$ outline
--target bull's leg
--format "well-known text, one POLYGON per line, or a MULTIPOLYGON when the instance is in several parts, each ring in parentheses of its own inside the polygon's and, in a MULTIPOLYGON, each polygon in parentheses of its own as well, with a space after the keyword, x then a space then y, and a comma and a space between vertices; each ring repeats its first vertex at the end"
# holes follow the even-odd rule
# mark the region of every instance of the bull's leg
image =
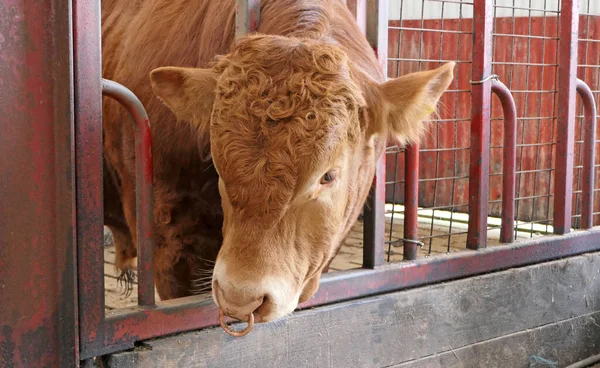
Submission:
POLYGON ((125 178, 122 182, 122 192, 123 212, 127 231, 123 230, 118 240, 115 233, 115 247, 116 252, 115 263, 117 267, 121 272, 119 279, 127 284, 128 291, 132 286, 134 275, 133 271, 137 268, 136 262, 137 252, 137 246, 135 243, 137 233, 136 220, 136 212, 135 183, 131 180, 125 178))
POLYGON ((132 290, 134 277, 136 250, 131 233, 124 214, 121 198, 122 191, 120 187, 121 182, 116 173, 104 159, 103 165, 104 205, 104 223, 110 230, 113 236, 115 248, 115 266, 121 272, 118 279, 121 284, 125 283, 125 294, 129 295, 132 290))
POLYGON ((115 266, 120 272, 118 279, 118 283, 125 286, 125 294, 128 296, 131 292, 133 287, 133 283, 135 279, 135 275, 134 271, 136 267, 136 250, 132 240, 132 238, 127 228, 113 227, 107 225, 113 234, 115 247, 115 266))

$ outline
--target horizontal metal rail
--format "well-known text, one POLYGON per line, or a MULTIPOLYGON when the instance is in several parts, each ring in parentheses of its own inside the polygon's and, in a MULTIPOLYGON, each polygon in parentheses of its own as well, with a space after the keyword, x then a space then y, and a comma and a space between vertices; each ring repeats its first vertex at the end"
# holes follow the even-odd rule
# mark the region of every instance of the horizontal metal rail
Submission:
MULTIPOLYGON (((473 276, 538 263, 600 250, 600 228, 576 231, 565 235, 553 235, 532 239, 514 244, 500 245, 474 251, 468 251, 421 259, 388 264, 372 269, 357 269, 324 274, 319 289, 313 298, 300 305, 299 309, 304 309, 426 285, 434 283, 473 276)), ((135 342, 171 334, 218 326, 218 310, 211 300, 200 296, 195 296, 159 302, 156 308, 141 310, 137 307, 127 308, 114 312, 105 322, 106 331, 103 340, 94 341, 82 355, 82 359, 111 353, 133 347, 135 342)))

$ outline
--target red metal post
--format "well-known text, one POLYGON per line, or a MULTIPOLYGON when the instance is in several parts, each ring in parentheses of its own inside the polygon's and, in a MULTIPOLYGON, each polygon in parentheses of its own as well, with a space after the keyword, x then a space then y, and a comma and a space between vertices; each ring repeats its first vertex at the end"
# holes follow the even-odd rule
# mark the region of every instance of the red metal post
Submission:
POLYGON ((0 8, 0 37, 3 41, 0 47, 0 219, 0 367, 78 367, 77 301, 75 219, 75 203, 73 145, 73 106, 71 2, 55 0, 22 1, 2 1, 0 8))
POLYGON ((489 153, 490 131, 491 80, 492 44, 493 18, 493 2, 489 1, 474 1, 474 32, 472 86, 470 167, 469 190, 469 217, 467 241, 467 248, 472 249, 486 248, 487 244, 487 224, 489 181, 489 153))
POLYGON ((84 353, 90 340, 102 340, 103 332, 102 324, 104 317, 104 281, 103 268, 104 260, 103 245, 102 156, 102 102, 100 20, 100 2, 87 0, 74 0, 73 5, 74 82, 76 189, 77 206, 76 213, 77 222, 79 315, 80 331, 80 350, 84 353))
POLYGON ((404 231, 403 258, 406 260, 413 260, 417 258, 418 246, 418 185, 419 163, 419 146, 415 144, 407 147, 405 154, 405 208, 404 231))
POLYGON ((578 34, 578 18, 579 0, 561 0, 559 55, 558 94, 558 120, 556 134, 556 165, 553 225, 555 234, 564 234, 569 232, 571 227, 573 176, 576 94, 576 81, 578 60, 577 56, 578 34))
POLYGON ((596 144, 595 140, 596 134, 596 117, 597 111, 594 97, 592 91, 586 83, 579 79, 576 79, 576 90, 581 98, 584 109, 584 119, 582 128, 584 140, 583 145, 582 193, 582 198, 581 229, 590 229, 593 225, 593 211, 595 179, 594 170, 595 158, 596 154, 595 149, 596 144))
POLYGON ((136 96, 125 87, 113 81, 103 79, 102 93, 118 101, 132 116, 135 129, 135 139, 136 155, 135 159, 136 171, 136 213, 138 268, 138 304, 144 306, 153 306, 155 302, 154 275, 153 270, 153 258, 154 248, 152 227, 153 223, 153 171, 151 149, 151 131, 148 116, 142 104, 136 96))
POLYGON ((504 115, 504 131, 503 154, 502 202, 502 214, 500 240, 503 243, 511 243, 513 240, 513 228, 515 215, 516 169, 516 145, 517 129, 516 108, 514 100, 508 88, 500 81, 494 80, 492 84, 491 90, 499 99, 501 103, 504 115))
MULTIPOLYGON (((364 210, 363 255, 363 268, 374 268, 384 263, 385 225, 385 151, 378 160, 373 185, 364 210)), ((374 49, 383 71, 383 76, 387 78, 387 44, 388 36, 387 32, 388 14, 388 0, 367 0, 367 20, 366 37, 374 49)))

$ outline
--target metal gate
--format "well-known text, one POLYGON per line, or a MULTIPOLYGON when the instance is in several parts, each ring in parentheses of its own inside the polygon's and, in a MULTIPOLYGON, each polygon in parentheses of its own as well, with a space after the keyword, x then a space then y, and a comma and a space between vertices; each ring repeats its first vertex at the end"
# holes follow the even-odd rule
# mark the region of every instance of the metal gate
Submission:
MULTIPOLYGON (((469 134, 468 146, 391 148, 380 159, 369 202, 364 211, 363 257, 362 268, 324 274, 318 292, 301 309, 559 258, 600 249, 600 229, 592 227, 599 210, 594 211, 596 184, 596 108, 594 92, 587 86, 588 78, 599 78, 598 64, 588 60, 588 51, 600 43, 579 25, 589 27, 591 14, 581 22, 579 1, 561 0, 559 10, 537 9, 530 2, 527 7, 508 6, 497 0, 423 0, 442 4, 441 23, 426 23, 422 10, 418 25, 401 20, 388 28, 388 0, 347 1, 389 76, 403 74, 401 62, 438 63, 445 60, 443 51, 433 60, 421 54, 416 57, 403 55, 399 45, 388 45, 388 37, 396 32, 415 35, 422 41, 425 34, 457 39, 459 49, 453 59, 459 61, 459 72, 469 74, 468 85, 458 83, 446 93, 455 97, 454 108, 465 101, 471 107, 466 116, 439 117, 434 126, 439 135, 439 124, 451 123, 455 132, 466 128, 469 134), (511 96, 520 93, 531 95, 533 90, 513 88, 502 71, 503 65, 552 67, 544 58, 539 62, 494 60, 494 40, 504 37, 520 38, 514 27, 510 34, 494 25, 495 13, 502 9, 531 11, 556 15, 555 35, 525 35, 525 40, 556 40, 556 85, 536 93, 556 93, 557 116, 550 119, 556 132, 548 142, 517 142, 528 116, 518 116, 519 106, 511 96), (419 257, 420 250, 429 244, 429 256, 434 235, 419 235, 419 212, 443 210, 450 209, 448 240, 465 232, 464 251, 436 257, 419 257), (546 217, 537 219, 555 234, 516 242, 525 201, 547 201, 546 217), (420 178, 420 159, 433 155, 436 165, 446 153, 455 158, 448 177, 420 178), (555 159, 549 167, 523 168, 523 149, 543 150, 543 146, 555 146, 555 159), (456 22, 457 30, 444 26, 444 5, 471 8, 471 27, 456 22), (535 178, 549 173, 551 179, 546 192, 522 194, 520 180, 531 175, 535 178), (438 205, 438 184, 442 179, 452 181, 449 202, 438 205), (403 214, 403 235, 393 235, 394 213, 403 214), (462 206, 467 230, 453 231, 462 206), (498 230, 500 246, 487 246, 490 230, 498 230), (500 171, 490 172, 491 158, 502 157, 500 171), (394 249, 402 253, 403 262, 388 262, 394 249), (503 117, 493 116, 495 97, 500 104, 503 117), (490 226, 488 219, 492 213, 501 214, 501 221, 490 226), (457 168, 457 157, 463 157, 468 169, 457 168), (460 50, 460 43, 470 42, 471 53, 460 50), (458 188, 469 191, 467 196, 456 195, 458 188), (423 192, 433 189, 433 198, 425 198, 423 192), (577 58, 585 44, 583 64, 577 58), (583 108, 578 116, 577 95, 583 108), (498 130, 502 137, 491 142, 498 130)), ((0 278, 2 329, 0 333, 0 352, 16 365, 56 364, 75 366, 81 361, 133 347, 136 341, 218 325, 218 313, 212 302, 193 297, 155 302, 152 272, 152 191, 151 140, 147 117, 141 103, 126 87, 101 78, 101 63, 99 1, 74 0, 71 7, 57 0, 18 4, 3 0, 0 9, 0 40, 0 80, 0 111, 11 119, 1 121, 1 154, 0 171, 4 188, 0 193, 0 278), (101 102, 103 94, 118 101, 131 112, 136 124, 138 216, 138 305, 104 314, 102 195, 102 149, 101 102), (26 348, 31 337, 44 342, 45 349, 34 351, 26 348)), ((238 2, 236 35, 240 36, 259 22, 259 0, 238 2)))

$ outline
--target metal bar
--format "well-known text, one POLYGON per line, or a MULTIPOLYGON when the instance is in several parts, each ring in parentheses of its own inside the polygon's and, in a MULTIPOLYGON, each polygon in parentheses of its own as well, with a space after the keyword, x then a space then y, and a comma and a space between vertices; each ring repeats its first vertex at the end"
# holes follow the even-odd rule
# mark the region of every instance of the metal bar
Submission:
POLYGON ((348 8, 355 19, 359 28, 363 34, 366 34, 366 12, 367 14, 366 7, 366 0, 350 0, 346 1, 348 8))
POLYGON ((556 129, 556 163, 553 225, 555 234, 562 234, 570 232, 571 224, 573 177, 575 113, 576 105, 576 91, 578 32, 578 12, 579 0, 561 0, 559 56, 558 91, 558 99, 560 106, 558 110, 558 123, 556 129))
MULTIPOLYGON (((364 240, 363 253, 363 268, 374 268, 383 264, 385 260, 384 255, 385 251, 384 247, 385 243, 385 178, 386 174, 385 165, 386 155, 384 151, 378 159, 376 166, 376 170, 371 191, 364 209, 364 229, 363 236, 364 240)), ((367 39, 373 48, 378 59, 383 72, 382 75, 384 81, 387 75, 387 45, 388 37, 387 32, 388 4, 388 0, 368 0, 366 8, 367 13, 366 34, 367 39)))
POLYGON ((491 101, 491 86, 492 46, 493 14, 493 6, 492 1, 475 1, 474 9, 473 80, 475 81, 472 87, 471 132, 471 139, 469 193, 469 220, 467 242, 467 248, 472 249, 486 248, 487 244, 487 221, 489 182, 490 105, 491 101))
POLYGON ((72 10, 70 1, 54 0, 34 1, 3 1, 0 7, 0 61, 0 157, 1 191, 0 196, 0 367, 75 367, 79 364, 77 336, 77 279, 75 217, 75 164, 73 154, 74 136, 73 101, 72 10))
MULTIPOLYGON (((600 227, 560 236, 554 235, 532 239, 515 244, 496 246, 474 252, 467 251, 403 262, 387 264, 374 270, 356 269, 324 274, 319 289, 313 298, 300 305, 298 309, 306 309, 333 303, 421 286, 434 283, 468 277, 557 259, 600 250, 600 227)), ((128 308, 107 319, 109 335, 105 336, 105 341, 97 341, 95 348, 81 358, 88 358, 94 355, 102 355, 133 347, 134 342, 171 334, 211 327, 218 326, 218 312, 211 300, 197 296, 160 302, 157 308, 143 311, 136 307, 128 308)))
POLYGON ((236 22, 235 35, 236 39, 243 37, 249 33, 257 30, 260 19, 260 0, 236 0, 236 22))
POLYGON ((502 186, 502 214, 500 240, 503 243, 511 243, 513 240, 513 223, 515 215, 516 151, 517 124, 516 117, 516 108, 514 100, 508 88, 500 81, 494 80, 491 87, 491 91, 496 94, 501 103, 504 115, 504 132, 502 186))
POLYGON ((102 86, 100 1, 76 0, 73 3, 74 84, 75 132, 76 190, 77 206, 76 210, 77 250, 79 307, 80 351, 85 351, 90 341, 101 340, 104 332, 103 327, 105 300, 103 266, 104 262, 103 241, 103 183, 102 104, 102 86))
POLYGON ((596 124, 596 109, 595 100, 592 92, 587 84, 578 78, 576 81, 576 90, 582 100, 582 104, 584 109, 584 119, 582 127, 582 136, 584 137, 583 148, 582 193, 582 201, 581 228, 588 229, 593 226, 593 211, 594 193, 595 177, 594 173, 595 169, 594 164, 596 154, 595 150, 596 124))
POLYGON ((413 260, 417 258, 419 244, 409 240, 418 240, 418 198, 419 153, 419 146, 415 144, 408 147, 405 153, 405 191, 404 195, 405 201, 404 237, 404 238, 410 241, 403 241, 403 258, 406 260, 413 260))
POLYGON ((155 296, 153 266, 153 259, 154 247, 152 225, 153 227, 153 171, 151 149, 151 131, 148 116, 140 100, 127 88, 113 81, 102 79, 102 94, 117 100, 130 114, 134 121, 136 155, 135 159, 136 171, 136 213, 138 269, 138 304, 142 306, 153 306, 155 302, 155 296))

